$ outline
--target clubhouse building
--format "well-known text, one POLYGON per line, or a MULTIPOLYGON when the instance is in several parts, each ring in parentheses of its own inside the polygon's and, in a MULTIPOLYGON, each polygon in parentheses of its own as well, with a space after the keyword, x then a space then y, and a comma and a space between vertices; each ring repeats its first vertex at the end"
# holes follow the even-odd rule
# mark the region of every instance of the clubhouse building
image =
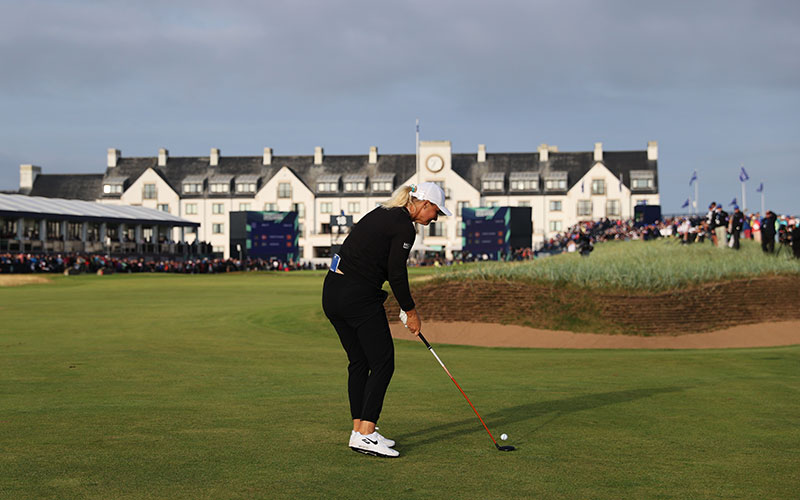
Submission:
POLYGON ((170 157, 167 149, 161 149, 156 157, 125 158, 118 149, 108 149, 106 169, 104 174, 56 175, 44 174, 39 166, 20 165, 20 193, 38 197, 76 199, 104 204, 151 208, 197 224, 172 231, 167 241, 207 242, 226 257, 236 254, 229 249, 231 211, 296 211, 298 215, 300 254, 305 261, 324 262, 329 258, 331 245, 342 240, 333 218, 343 213, 357 221, 402 185, 430 181, 442 186, 454 217, 445 217, 421 230, 415 248, 453 258, 462 248, 461 210, 466 207, 531 206, 534 247, 580 221, 631 218, 636 204, 659 204, 657 142, 648 142, 646 149, 634 151, 604 151, 601 143, 596 143, 593 150, 582 152, 560 152, 556 146, 540 145, 535 152, 511 153, 489 153, 482 144, 475 153, 453 153, 450 141, 422 141, 417 154, 379 155, 375 146, 367 154, 326 156, 321 146, 308 156, 274 156, 271 148, 264 148, 262 156, 226 157, 215 147, 207 157, 170 157))

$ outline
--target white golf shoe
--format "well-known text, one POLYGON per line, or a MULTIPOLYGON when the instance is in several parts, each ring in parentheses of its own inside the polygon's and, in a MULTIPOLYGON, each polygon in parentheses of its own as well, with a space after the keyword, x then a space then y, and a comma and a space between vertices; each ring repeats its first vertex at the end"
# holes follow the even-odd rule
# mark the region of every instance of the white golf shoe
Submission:
MULTIPOLYGON (((386 446, 391 448, 391 447, 395 446, 396 442, 394 440, 387 438, 376 431, 380 428, 376 426, 375 428, 375 432, 373 433, 377 434, 378 440, 378 441, 386 446)), ((351 438, 352 440, 352 436, 357 432, 354 430, 352 431, 351 432, 351 438)))
POLYGON ((382 443, 379 439, 380 435, 376 432, 364 436, 360 432, 352 431, 349 444, 350 448, 357 452, 369 455, 387 458, 394 458, 399 456, 399 452, 382 443))

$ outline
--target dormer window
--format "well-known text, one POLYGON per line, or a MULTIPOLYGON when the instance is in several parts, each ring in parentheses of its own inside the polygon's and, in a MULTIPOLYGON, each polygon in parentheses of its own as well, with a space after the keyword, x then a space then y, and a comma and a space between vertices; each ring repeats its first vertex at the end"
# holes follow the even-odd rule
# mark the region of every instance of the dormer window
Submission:
POLYGON ((237 177, 235 181, 235 190, 237 194, 251 194, 256 192, 258 186, 259 176, 255 175, 243 175, 237 177))
POLYGON ((339 191, 339 183, 340 175, 321 175, 317 180, 317 191, 320 193, 334 193, 339 191))
POLYGON ((653 189, 655 186, 654 172, 645 170, 632 170, 630 174, 631 178, 631 190, 644 190, 653 189))
POLYGON ((501 172, 495 172, 484 174, 481 178, 481 182, 483 192, 490 191, 503 191, 504 189, 505 173, 501 172))
POLYGON ((182 192, 185 194, 198 194, 202 193, 205 181, 205 176, 201 175, 191 175, 183 179, 182 185, 182 192))
POLYGON ((125 188, 125 184, 127 180, 127 177, 110 177, 105 180, 103 186, 103 194, 110 195, 115 195, 122 194, 125 188))
POLYGON ((231 183, 233 179, 233 175, 213 175, 209 180, 209 189, 212 194, 225 194, 230 193, 231 187, 231 183))
POLYGON ((343 179, 344 191, 348 193, 359 192, 364 192, 366 189, 366 176, 362 175, 345 175, 343 179))
POLYGON ((394 184, 395 174, 386 173, 382 174, 377 174, 370 178, 372 192, 391 193, 394 189, 394 184))
POLYGON ((545 189, 549 191, 566 191, 568 178, 567 177, 567 172, 550 172, 545 178, 545 189))
POLYGON ((123 188, 122 184, 104 184, 103 189, 103 193, 106 194, 120 194, 123 192, 123 188))
POLYGON ((539 177, 538 173, 532 172, 512 172, 509 177, 511 191, 535 191, 539 189, 539 177))

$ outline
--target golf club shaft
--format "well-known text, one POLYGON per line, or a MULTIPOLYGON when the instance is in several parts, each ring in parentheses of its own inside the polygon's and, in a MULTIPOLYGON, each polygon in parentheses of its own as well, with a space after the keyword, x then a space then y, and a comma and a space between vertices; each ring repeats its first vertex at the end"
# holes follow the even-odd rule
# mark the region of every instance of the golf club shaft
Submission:
POLYGON ((474 406, 469 399, 463 390, 449 371, 421 332, 417 334, 439 363, 456 386, 467 401, 472 409, 483 425, 496 447, 499 446, 485 423, 474 406))

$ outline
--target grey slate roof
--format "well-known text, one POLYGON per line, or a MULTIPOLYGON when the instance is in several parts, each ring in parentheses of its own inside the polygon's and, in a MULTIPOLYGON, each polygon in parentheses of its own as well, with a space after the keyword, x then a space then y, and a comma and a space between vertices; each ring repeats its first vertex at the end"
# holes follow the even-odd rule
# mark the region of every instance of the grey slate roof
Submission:
MULTIPOLYGON (((263 156, 241 157, 220 157, 218 166, 210 167, 208 157, 169 157, 165 167, 158 167, 158 157, 131 158, 121 157, 117 166, 108 168, 104 175, 38 175, 30 195, 90 200, 106 197, 120 197, 116 194, 102 195, 102 183, 112 178, 125 178, 129 186, 150 167, 183 197, 181 183, 187 180, 211 179, 216 176, 239 179, 257 177, 267 182, 284 166, 293 172, 311 191, 316 192, 317 182, 323 178, 344 178, 350 176, 366 177, 370 180, 392 179, 401 183, 415 174, 417 157, 413 154, 380 155, 376 164, 370 164, 368 155, 324 155, 322 165, 314 165, 314 156, 273 156, 271 165, 263 165, 263 156)), ((485 162, 478 162, 475 153, 453 153, 452 158, 452 170, 481 192, 481 180, 488 173, 490 177, 519 178, 517 173, 524 172, 546 178, 552 173, 561 172, 552 177, 567 176, 569 190, 594 166, 593 152, 550 152, 548 162, 539 163, 539 153, 487 153, 485 162)), ((603 162, 616 178, 622 175, 623 184, 630 187, 631 171, 652 171, 654 179, 654 189, 636 191, 641 193, 658 192, 657 162, 647 160, 647 150, 637 151, 604 151, 603 162)), ((345 193, 320 193, 329 196, 339 196, 345 193)), ((372 192, 369 185, 366 192, 372 192)))
POLYGON ((58 198, 73 199, 91 201, 98 199, 102 194, 102 188, 103 174, 49 174, 45 175, 38 175, 28 196, 35 196, 49 198, 58 198))

